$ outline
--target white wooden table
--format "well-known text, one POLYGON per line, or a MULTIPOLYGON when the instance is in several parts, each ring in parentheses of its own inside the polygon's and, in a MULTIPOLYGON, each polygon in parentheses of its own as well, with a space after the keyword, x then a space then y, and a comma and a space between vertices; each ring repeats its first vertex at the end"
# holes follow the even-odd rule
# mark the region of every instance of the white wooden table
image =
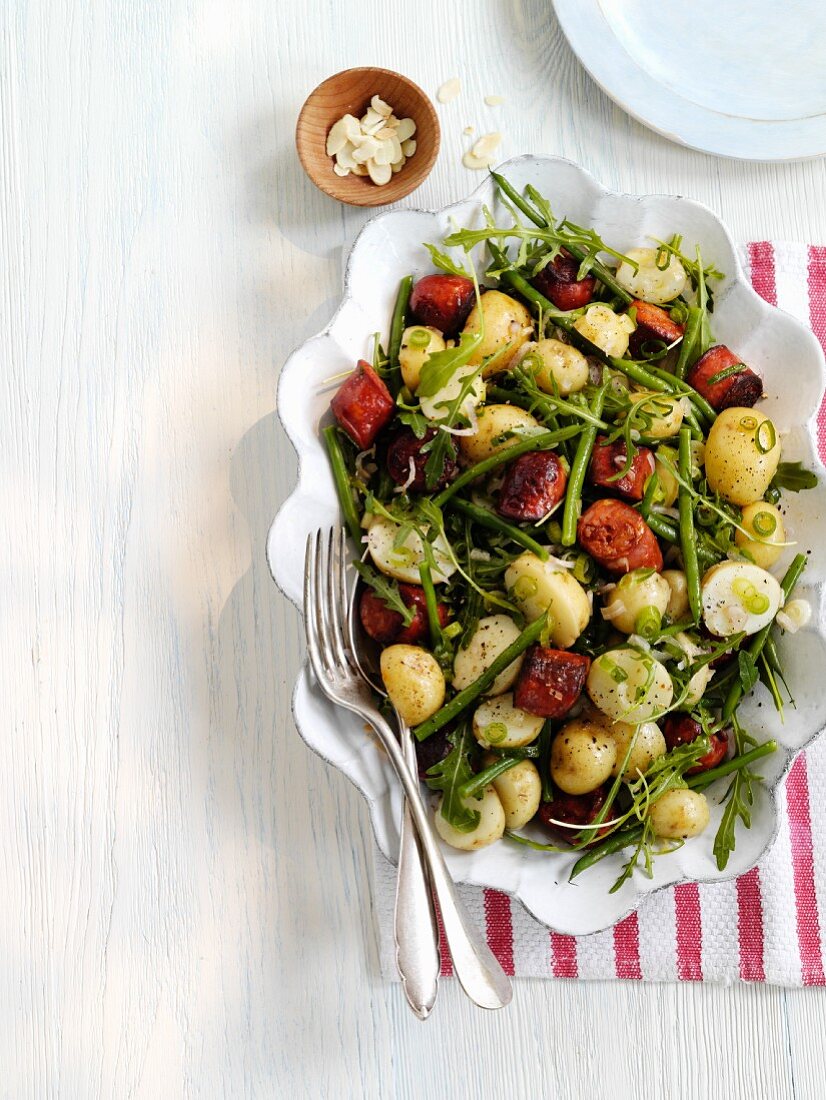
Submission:
POLYGON ((261 1097, 478 1098, 767 1096, 820 1098, 826 1073, 822 991, 522 982, 507 1013, 485 1016, 446 983, 434 1018, 422 1026, 379 976, 367 878, 371 843, 367 815, 356 792, 305 749, 292 728, 288 698, 301 655, 299 616, 273 589, 264 560, 264 534, 293 481, 295 460, 273 413, 276 374, 288 351, 328 320, 339 296, 343 247, 367 216, 334 204, 308 184, 294 155, 292 129, 303 97, 324 76, 353 64, 376 63, 403 70, 431 92, 453 74, 465 81, 462 99, 441 110, 444 146, 437 168, 413 201, 433 206, 461 196, 478 182, 461 164, 463 126, 504 131, 503 153, 556 152, 577 160, 614 188, 691 194, 719 212, 739 239, 774 237, 826 241, 826 161, 774 166, 731 163, 681 149, 627 118, 587 79, 561 38, 546 0, 380 3, 375 0, 174 0, 116 5, 97 0, 7 0, 0 12, 0 408, 3 737, 0 741, 0 1096, 12 1098, 261 1097), (485 94, 505 95, 504 107, 485 108, 485 94))

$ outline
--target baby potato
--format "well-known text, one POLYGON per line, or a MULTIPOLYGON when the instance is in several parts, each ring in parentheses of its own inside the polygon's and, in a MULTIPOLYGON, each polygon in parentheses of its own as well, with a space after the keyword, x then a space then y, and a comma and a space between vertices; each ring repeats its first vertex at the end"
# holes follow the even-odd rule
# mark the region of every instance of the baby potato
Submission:
POLYGON ((532 316, 523 304, 496 289, 486 292, 472 310, 465 324, 464 333, 478 333, 480 326, 480 309, 484 327, 482 342, 469 361, 471 365, 477 366, 490 356, 500 352, 483 370, 483 376, 487 377, 508 369, 520 348, 531 338, 533 331, 532 316))
POLYGON ((461 454, 471 463, 476 463, 518 442, 526 435, 543 431, 538 421, 528 412, 514 405, 487 405, 479 411, 477 431, 472 435, 459 437, 458 441, 461 454))
POLYGON ((704 624, 712 634, 722 638, 741 631, 749 635, 757 633, 773 619, 783 602, 783 593, 780 585, 774 576, 758 566, 744 561, 724 561, 710 568, 704 575, 701 582, 701 592, 704 624))
POLYGON ((781 512, 775 505, 762 501, 756 501, 743 509, 740 525, 748 531, 752 532, 754 537, 750 538, 738 529, 735 533, 735 543, 739 549, 748 553, 756 564, 764 569, 768 569, 775 564, 782 554, 783 548, 781 544, 787 540, 781 512))
POLYGON ((660 574, 646 570, 633 570, 622 577, 606 596, 603 615, 617 630, 627 634, 637 633, 638 619, 652 608, 662 618, 666 611, 671 591, 668 582, 660 574))
POLYGON ((418 386, 422 367, 432 353, 445 350, 446 345, 442 334, 435 328, 423 326, 412 326, 404 329, 399 354, 399 363, 404 383, 411 392, 415 393, 418 386))
POLYGON ((585 357, 578 349, 557 339, 541 339, 521 362, 531 370, 540 389, 550 394, 558 392, 560 396, 566 397, 583 389, 589 381, 589 366, 585 357))
POLYGON ((705 469, 710 488, 731 503, 742 507, 760 500, 766 492, 779 464, 781 452, 778 433, 770 419, 756 409, 741 407, 730 407, 720 413, 709 431, 705 451, 705 469))
POLYGON ((567 794, 577 795, 592 792, 609 778, 616 763, 617 750, 615 741, 602 724, 585 718, 568 721, 558 732, 551 746, 550 769, 553 783, 567 794))
POLYGON ((414 726, 428 718, 441 708, 445 697, 445 679, 439 664, 430 652, 418 646, 402 644, 395 644, 387 647, 381 652, 380 669, 383 682, 390 700, 408 726, 414 726))
POLYGON ((666 743, 661 730, 655 722, 643 722, 638 726, 623 722, 606 722, 605 728, 614 741, 616 748, 616 760, 611 773, 615 778, 620 772, 625 755, 632 740, 636 736, 622 777, 625 782, 630 782, 639 778, 655 760, 666 753, 666 743))
POLYGON ((441 838, 452 847, 465 851, 479 850, 502 838, 506 825, 505 813, 495 787, 491 784, 483 790, 481 800, 470 796, 462 801, 468 809, 480 813, 480 819, 475 828, 468 832, 462 832, 454 828, 441 814, 442 798, 438 802, 434 822, 436 830, 441 838))
POLYGON ((672 470, 677 468, 678 458, 677 451, 670 447, 660 446, 655 453, 655 470, 658 480, 658 502, 667 507, 672 507, 677 501, 679 490, 679 484, 672 470), (667 460, 671 468, 662 460, 667 460))
POLYGON ((585 313, 574 321, 574 326, 580 334, 597 346, 607 355, 613 357, 622 357, 628 349, 629 338, 635 327, 634 321, 626 314, 617 314, 606 305, 596 304, 588 307, 585 313))
POLYGON ((690 608, 687 589, 687 581, 685 573, 681 570, 669 569, 662 572, 661 577, 669 584, 669 598, 666 610, 667 617, 673 623, 679 622, 689 614, 690 608))
POLYGON ((664 839, 685 839, 699 835, 707 827, 710 818, 708 802, 704 794, 688 789, 675 789, 665 792, 651 807, 648 815, 653 829, 657 836, 664 839))
POLYGON ((637 268, 626 262, 621 263, 616 272, 616 278, 620 285, 636 298, 657 305, 663 305, 677 298, 687 286, 688 277, 684 267, 675 256, 671 255, 663 271, 658 264, 658 258, 663 262, 656 248, 636 248, 625 253, 628 259, 635 261, 637 268))
POLYGON ((513 561, 505 572, 505 585, 509 595, 517 604, 527 619, 532 622, 548 610, 552 623, 551 637, 554 647, 567 648, 573 644, 588 624, 591 614, 591 607, 585 590, 572 575, 571 571, 555 567, 551 561, 544 562, 531 552, 527 551, 513 561))
MULTIPOLYGON (((422 413, 428 419, 438 423, 446 417, 450 403, 456 400, 470 375, 474 374, 477 368, 467 365, 457 369, 446 384, 430 396, 420 395, 419 400, 422 413)), ((484 400, 487 387, 481 376, 477 376, 471 384, 459 410, 468 418, 484 400)))
POLYGON ((684 408, 679 397, 648 391, 639 391, 632 395, 632 400, 648 422, 641 430, 644 435, 656 439, 670 438, 678 434, 684 418, 684 408))
MULTIPOLYGON (((457 651, 454 660, 452 685, 457 691, 461 691, 475 681, 493 662, 499 655, 519 637, 520 630, 508 615, 498 614, 480 619, 476 629, 466 646, 457 651)), ((521 654, 516 660, 502 671, 485 694, 491 696, 501 695, 511 688, 517 679, 523 658, 521 654)))
MULTIPOLYGON (((541 798, 541 781, 539 773, 533 762, 529 760, 522 760, 493 780, 493 785, 499 797, 505 816, 505 824, 508 829, 520 828, 533 818, 538 810, 541 798)), ((491 754, 487 754, 482 761, 486 767, 496 762, 498 758, 491 754)))
MULTIPOLYGON (((682 706, 687 710, 699 703, 705 693, 706 689, 714 674, 714 670, 707 663, 694 674, 689 682, 686 695, 682 702, 682 706)), ((703 655, 703 650, 692 642, 691 638, 681 631, 674 639, 683 650, 686 655, 687 663, 691 663, 697 658, 703 655)))
MULTIPOLYGON (((372 561, 380 571, 401 581, 413 584, 420 584, 419 566, 425 559, 423 544, 418 532, 410 531, 400 546, 395 545, 399 530, 398 526, 387 518, 374 516, 367 531, 367 545, 372 561)), ((437 567, 432 576, 434 584, 444 583, 456 569, 450 555, 450 549, 443 536, 439 535, 432 544, 437 567)))
POLYGON ((610 718, 635 724, 648 720, 671 704, 673 696, 673 683, 665 667, 657 660, 630 647, 622 647, 602 653, 592 663, 586 683, 586 691, 597 708, 610 718))
POLYGON ((513 693, 507 693, 485 701, 476 710, 473 717, 473 732, 476 739, 484 748, 517 748, 531 743, 538 737, 545 720, 541 716, 533 715, 513 705, 513 693))

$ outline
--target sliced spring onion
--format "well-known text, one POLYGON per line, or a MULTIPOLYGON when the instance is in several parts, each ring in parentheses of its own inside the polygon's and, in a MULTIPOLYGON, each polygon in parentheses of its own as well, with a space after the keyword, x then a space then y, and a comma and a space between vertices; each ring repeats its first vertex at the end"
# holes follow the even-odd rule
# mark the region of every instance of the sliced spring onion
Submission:
POLYGON ((761 454, 765 454, 772 450, 777 441, 777 437, 775 428, 771 420, 766 420, 760 423, 755 435, 755 444, 758 450, 761 454))
POLYGON ((761 511, 752 516, 751 525, 755 533, 762 537, 767 537, 772 535, 775 531, 777 527, 777 519, 773 514, 767 511, 761 511))
POLYGON ((635 620, 634 627, 634 633, 640 636, 647 641, 650 641, 659 634, 662 624, 662 618, 661 614, 657 608, 653 606, 647 606, 640 611, 635 620))
POLYGON ((431 335, 426 329, 418 328, 411 331, 408 338, 409 347, 416 349, 421 349, 427 347, 430 343, 431 339, 431 335))
POLYGON ((711 376, 707 381, 706 385, 713 385, 722 381, 734 375, 742 373, 748 369, 744 363, 737 363, 725 368, 711 376))

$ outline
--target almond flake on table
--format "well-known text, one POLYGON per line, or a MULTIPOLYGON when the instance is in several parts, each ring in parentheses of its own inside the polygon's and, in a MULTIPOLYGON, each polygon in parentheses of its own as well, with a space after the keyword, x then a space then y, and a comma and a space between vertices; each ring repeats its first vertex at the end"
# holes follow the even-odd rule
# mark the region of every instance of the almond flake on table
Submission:
POLYGON ((461 88, 461 83, 459 77, 454 77, 444 82, 439 88, 437 92, 437 98, 440 103, 445 104, 450 102, 460 94, 461 88))
POLYGON ((498 106, 505 103, 504 97, 497 95, 488 95, 484 97, 484 101, 487 106, 498 106))
POLYGON ((348 113, 335 122, 328 132, 326 144, 327 154, 335 159, 333 170, 339 176, 343 177, 351 173, 360 177, 368 176, 378 187, 386 184, 416 152, 417 142, 412 138, 416 131, 416 124, 412 118, 399 119, 394 115, 392 107, 375 94, 361 120, 348 113))
POLYGON ((502 135, 498 132, 491 132, 480 137, 473 146, 471 150, 465 153, 462 159, 463 166, 472 170, 481 170, 490 166, 496 158, 496 151, 502 140, 502 135))

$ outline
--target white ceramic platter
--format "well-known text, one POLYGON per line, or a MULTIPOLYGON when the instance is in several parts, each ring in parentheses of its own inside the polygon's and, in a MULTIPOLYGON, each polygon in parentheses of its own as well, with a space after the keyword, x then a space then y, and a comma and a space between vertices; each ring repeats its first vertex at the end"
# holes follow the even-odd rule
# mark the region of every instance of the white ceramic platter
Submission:
POLYGON ((609 96, 634 117, 673 140, 704 152, 751 160, 797 160, 826 154, 826 4, 821 0, 796 0, 792 5, 763 0, 637 0, 554 0, 554 7, 563 32, 583 65, 609 96))
MULTIPOLYGON (((475 853, 445 852, 456 880, 499 888, 518 898, 537 918, 558 931, 583 934, 612 925, 655 889, 683 880, 717 881, 744 873, 765 853, 777 830, 776 791, 795 754, 826 725, 826 694, 821 688, 826 659, 824 616, 826 481, 815 490, 787 499, 787 526, 799 549, 814 551, 799 591, 814 603, 814 626, 783 642, 796 709, 787 708, 786 725, 780 723, 761 685, 742 708, 743 720, 759 740, 775 736, 782 747, 760 769, 767 782, 756 798, 751 831, 741 831, 736 849, 723 876, 717 871, 711 849, 721 811, 713 794, 712 827, 676 853, 657 860, 653 880, 636 873, 616 894, 607 893, 623 862, 619 855, 605 860, 571 885, 567 880, 573 856, 538 853, 504 841, 475 853)), ((699 242, 703 258, 727 274, 715 291, 714 336, 732 347, 763 376, 768 397, 762 405, 781 431, 785 456, 826 474, 817 458, 815 415, 823 395, 825 372, 821 349, 810 330, 756 296, 742 273, 732 241, 715 215, 701 204, 682 198, 662 196, 637 197, 608 191, 576 165, 560 159, 523 156, 508 162, 500 169, 520 191, 530 181, 550 200, 555 212, 595 229, 621 251, 679 231, 690 247, 699 242)), ((354 244, 346 269, 344 301, 328 328, 295 351, 280 374, 277 410, 300 459, 299 483, 275 520, 268 539, 268 557, 275 581, 289 598, 300 606, 305 542, 309 531, 338 521, 336 497, 319 434, 333 391, 358 358, 369 355, 371 333, 386 332, 398 283, 407 272, 419 276, 432 270, 422 241, 438 242, 450 229, 450 223, 479 224, 483 202, 498 212, 492 182, 487 181, 468 199, 437 212, 402 210, 382 214, 369 221, 354 244)), ((398 847, 399 791, 387 761, 361 723, 327 703, 304 668, 295 688, 295 721, 306 744, 350 778, 367 798, 378 847, 393 861, 398 847)), ((789 549, 777 568, 781 572, 793 551, 789 549)))

